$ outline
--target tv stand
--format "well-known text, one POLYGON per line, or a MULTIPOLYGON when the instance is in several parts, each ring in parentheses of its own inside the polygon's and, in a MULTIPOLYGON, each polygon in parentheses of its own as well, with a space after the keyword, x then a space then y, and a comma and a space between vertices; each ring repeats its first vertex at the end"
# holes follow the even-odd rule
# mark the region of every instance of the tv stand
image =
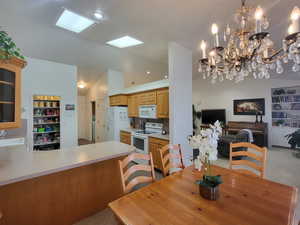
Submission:
POLYGON ((209 124, 201 124, 200 127, 202 129, 206 129, 210 127, 209 124))
POLYGON ((268 147, 268 124, 266 123, 245 122, 241 122, 229 121, 227 126, 226 129, 226 133, 229 134, 237 134, 240 130, 244 129, 248 129, 252 131, 254 140, 254 144, 255 144, 261 147, 268 147))

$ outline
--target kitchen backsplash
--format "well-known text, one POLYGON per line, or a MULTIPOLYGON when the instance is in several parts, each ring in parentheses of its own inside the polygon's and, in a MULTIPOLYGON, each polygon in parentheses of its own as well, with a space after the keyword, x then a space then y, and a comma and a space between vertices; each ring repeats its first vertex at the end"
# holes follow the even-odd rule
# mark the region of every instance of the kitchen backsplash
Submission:
POLYGON ((143 127, 142 127, 145 122, 147 122, 162 123, 163 125, 163 130, 165 130, 168 134, 169 132, 169 119, 152 119, 136 118, 132 118, 131 121, 131 127, 137 129, 143 129, 143 127))

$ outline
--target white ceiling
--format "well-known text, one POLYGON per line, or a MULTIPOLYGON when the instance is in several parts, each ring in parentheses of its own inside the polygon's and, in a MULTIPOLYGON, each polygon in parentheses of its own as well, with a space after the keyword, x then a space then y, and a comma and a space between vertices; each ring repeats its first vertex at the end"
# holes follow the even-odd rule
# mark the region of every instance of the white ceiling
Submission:
MULTIPOLYGON (((124 62, 133 61, 138 56, 167 67, 167 52, 168 42, 173 41, 193 50, 195 63, 199 55, 198 45, 202 39, 210 39, 210 25, 215 21, 223 28, 229 22, 233 22, 233 13, 240 5, 240 0, 191 0, 187 1, 159 0, 142 1, 138 0, 7 0, 1 1, 0 14, 1 26, 12 36, 23 51, 25 55, 48 60, 75 65, 90 71, 97 71, 98 76, 108 68, 120 70, 124 67, 124 62), (81 33, 77 34, 55 27, 55 23, 64 7, 91 18, 94 10, 101 9, 105 15, 105 20, 81 33), (125 35, 129 35, 141 40, 146 44, 126 49, 118 49, 105 45, 106 41, 125 35)), ((300 5, 299 0, 248 0, 249 4, 259 4, 266 10, 271 22, 270 31, 279 48, 282 38, 286 32, 290 12, 295 5, 300 5)), ((88 79, 93 80, 92 75, 88 79)))

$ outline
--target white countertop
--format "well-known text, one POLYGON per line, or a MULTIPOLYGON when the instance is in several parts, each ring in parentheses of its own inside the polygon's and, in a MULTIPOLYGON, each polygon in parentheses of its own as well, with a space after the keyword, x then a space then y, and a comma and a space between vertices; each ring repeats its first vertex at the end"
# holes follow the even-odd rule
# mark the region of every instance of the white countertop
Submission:
POLYGON ((18 149, 14 151, 10 150, 0 150, 0 186, 45 175, 90 164, 111 159, 130 154, 134 149, 133 147, 119 142, 103 142, 94 144, 79 146, 67 149, 48 151, 39 151, 27 152, 27 151, 18 149))
POLYGON ((17 145, 24 145, 25 143, 25 138, 23 137, 11 135, 8 135, 4 137, 0 137, 0 147, 12 146, 17 145))
POLYGON ((124 128, 120 130, 123 131, 128 132, 132 134, 137 131, 140 131, 142 129, 128 128, 124 128))
POLYGON ((167 134, 168 135, 156 134, 150 134, 149 137, 152 137, 165 140, 169 140, 169 135, 167 134))

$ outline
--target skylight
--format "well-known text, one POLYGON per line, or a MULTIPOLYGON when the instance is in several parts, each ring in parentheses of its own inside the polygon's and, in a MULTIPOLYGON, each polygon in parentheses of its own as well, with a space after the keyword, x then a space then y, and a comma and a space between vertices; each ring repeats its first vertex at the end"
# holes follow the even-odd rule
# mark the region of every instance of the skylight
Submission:
POLYGON ((96 22, 92 20, 77 14, 66 9, 65 9, 60 17, 56 23, 56 26, 78 33, 80 33, 81 32, 95 23, 96 22))
POLYGON ((111 41, 108 41, 107 44, 112 46, 120 48, 124 48, 134 46, 143 44, 143 42, 129 36, 125 36, 111 41))

